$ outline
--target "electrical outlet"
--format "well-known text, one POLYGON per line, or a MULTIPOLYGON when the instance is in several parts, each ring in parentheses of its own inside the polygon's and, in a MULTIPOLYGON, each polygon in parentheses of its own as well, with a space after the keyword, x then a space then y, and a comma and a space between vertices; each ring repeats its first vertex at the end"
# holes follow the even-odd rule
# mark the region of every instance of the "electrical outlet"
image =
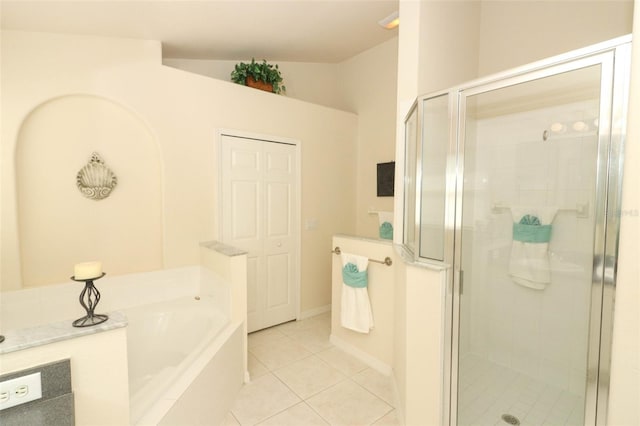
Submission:
POLYGON ((318 219, 316 218, 310 218, 305 220, 305 230, 317 230, 318 228, 318 219))
POLYGON ((32 374, 0 382, 0 410, 6 409, 18 405, 42 398, 41 377, 41 373, 37 372, 32 374))

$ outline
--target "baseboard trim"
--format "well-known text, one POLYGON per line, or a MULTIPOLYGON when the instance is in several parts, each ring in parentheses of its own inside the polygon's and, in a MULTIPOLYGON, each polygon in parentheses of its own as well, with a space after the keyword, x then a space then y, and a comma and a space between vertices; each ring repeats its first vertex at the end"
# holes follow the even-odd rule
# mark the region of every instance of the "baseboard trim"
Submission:
POLYGON ((315 308, 301 312, 298 318, 298 320, 303 320, 323 313, 331 311, 331 304, 327 304, 329 305, 326 305, 315 308))
POLYGON ((387 376, 391 376, 392 372, 392 367, 380 360, 336 336, 332 333, 330 336, 330 342, 336 346, 364 363, 375 370, 387 376))

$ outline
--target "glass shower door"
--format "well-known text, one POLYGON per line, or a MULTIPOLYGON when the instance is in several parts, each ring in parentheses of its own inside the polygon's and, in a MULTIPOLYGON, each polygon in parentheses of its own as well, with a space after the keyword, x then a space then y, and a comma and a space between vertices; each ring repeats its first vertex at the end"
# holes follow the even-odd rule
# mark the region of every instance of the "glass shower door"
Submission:
POLYGON ((462 272, 458 311, 456 410, 453 414, 459 425, 532 424, 585 425, 585 406, 589 404, 588 372, 594 360, 592 329, 601 318, 592 316, 592 306, 601 293, 601 279, 594 275, 594 260, 601 251, 603 229, 599 220, 606 203, 607 145, 611 112, 610 85, 602 76, 608 72, 600 62, 589 61, 582 65, 543 71, 484 86, 461 91, 461 151, 463 159, 463 181, 458 184, 462 210, 457 222, 456 265, 462 272))

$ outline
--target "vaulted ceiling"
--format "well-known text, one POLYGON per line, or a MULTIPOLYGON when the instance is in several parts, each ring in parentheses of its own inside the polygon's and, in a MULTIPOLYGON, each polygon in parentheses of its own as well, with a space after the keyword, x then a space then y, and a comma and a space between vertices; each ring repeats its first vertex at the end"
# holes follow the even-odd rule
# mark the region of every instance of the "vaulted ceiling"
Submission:
POLYGON ((165 1, 155 0, 117 0, 105 1, 89 0, 59 1, 1 0, 1 25, 3 29, 159 40, 163 43, 163 57, 180 58, 238 60, 252 57, 283 61, 337 63, 396 36, 398 30, 385 30, 377 23, 398 9, 398 0, 202 0, 198 1, 180 0, 165 1))

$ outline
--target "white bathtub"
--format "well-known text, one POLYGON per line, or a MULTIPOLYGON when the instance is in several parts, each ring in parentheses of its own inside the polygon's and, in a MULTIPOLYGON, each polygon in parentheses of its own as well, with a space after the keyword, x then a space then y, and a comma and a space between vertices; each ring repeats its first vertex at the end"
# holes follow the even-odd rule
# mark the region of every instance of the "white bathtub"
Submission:
POLYGON ((137 306, 123 310, 129 321, 127 332, 127 347, 129 370, 130 413, 131 423, 136 425, 175 424, 220 424, 230 408, 236 393, 241 387, 244 374, 242 362, 242 323, 232 323, 221 302, 211 295, 184 297, 152 304, 137 306))
MULTIPOLYGON (((100 313, 123 312, 128 320, 126 346, 128 371, 129 415, 130 423, 140 425, 164 425, 221 424, 232 405, 244 379, 246 362, 244 323, 245 314, 232 313, 233 285, 211 270, 200 266, 173 269, 118 276, 107 276, 96 283, 101 293, 100 303, 96 310, 100 313)), ((0 323, 4 331, 28 329, 58 332, 58 328, 49 325, 65 324, 84 313, 77 300, 81 285, 72 282, 4 293, 0 299, 0 323)), ((85 386, 79 380, 75 385, 77 410, 92 406, 97 401, 114 403, 101 387, 85 386)), ((54 340, 64 353, 71 351, 71 336, 54 340)), ((100 424, 105 416, 94 418, 90 409, 83 411, 88 424, 100 424)), ((120 395, 126 394, 125 374, 114 374, 121 389, 120 395)), ((105 347, 94 348, 102 353, 111 350, 124 355, 124 338, 121 348, 105 347)), ((72 364, 81 372, 86 360, 79 356, 72 358, 72 364)), ((49 361, 46 350, 39 359, 40 364, 49 361)), ((238 306, 246 306, 246 302, 240 301, 238 306)))

